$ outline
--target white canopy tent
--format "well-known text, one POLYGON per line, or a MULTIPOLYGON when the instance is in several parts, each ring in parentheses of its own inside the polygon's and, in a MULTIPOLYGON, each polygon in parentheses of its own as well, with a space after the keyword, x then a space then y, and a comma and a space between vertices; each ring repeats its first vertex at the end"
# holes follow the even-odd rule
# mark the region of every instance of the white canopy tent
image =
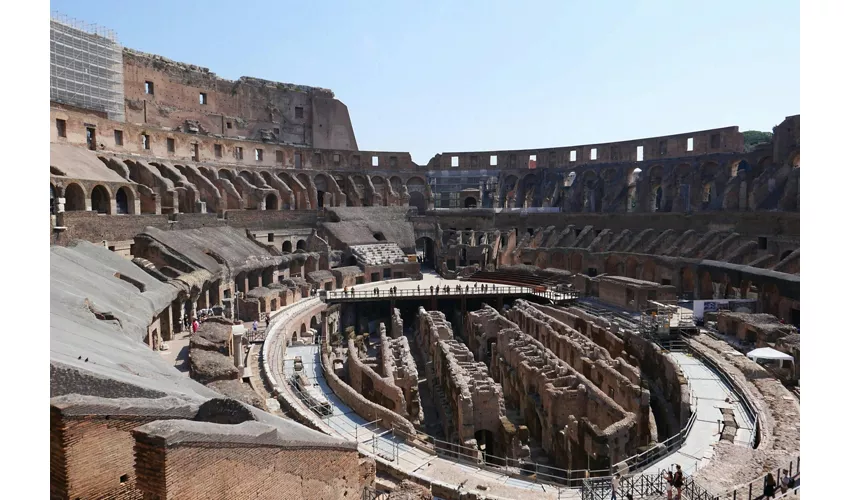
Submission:
POLYGON ((747 353, 747 357, 754 360, 758 360, 779 361, 780 368, 782 367, 785 361, 795 362, 793 356, 779 351, 769 347, 764 347, 753 350, 747 353))

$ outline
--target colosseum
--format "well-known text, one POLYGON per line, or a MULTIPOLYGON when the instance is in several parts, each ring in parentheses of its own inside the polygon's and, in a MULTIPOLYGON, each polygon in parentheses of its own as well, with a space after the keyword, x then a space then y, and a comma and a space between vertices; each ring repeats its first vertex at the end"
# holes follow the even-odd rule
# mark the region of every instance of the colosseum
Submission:
POLYGON ((800 116, 779 117, 770 140, 751 144, 737 126, 616 142, 517 150, 441 152, 420 166, 406 152, 359 150, 348 108, 328 89, 245 77, 228 81, 205 68, 122 47, 112 32, 56 17, 51 19, 50 172, 50 492, 55 499, 527 499, 598 499, 629 494, 634 498, 665 498, 668 470, 686 499, 756 499, 768 474, 799 480, 800 116))

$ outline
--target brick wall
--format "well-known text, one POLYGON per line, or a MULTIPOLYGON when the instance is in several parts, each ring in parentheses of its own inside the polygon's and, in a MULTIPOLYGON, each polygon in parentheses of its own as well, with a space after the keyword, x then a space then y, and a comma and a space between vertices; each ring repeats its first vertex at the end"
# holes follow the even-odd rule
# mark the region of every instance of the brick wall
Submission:
POLYGON ((160 439, 136 432, 136 442, 138 485, 145 493, 145 498, 173 499, 224 500, 248 498, 257 499, 355 499, 359 497, 364 481, 368 481, 369 464, 361 461, 356 450, 309 448, 285 448, 274 446, 250 446, 227 443, 188 443, 166 447, 160 439))
POLYGON ((117 417, 102 416, 64 417, 58 409, 51 407, 51 463, 50 478, 51 498, 99 498, 132 499, 142 498, 141 494, 135 487, 135 482, 132 429, 149 422, 155 418, 121 416, 117 417))

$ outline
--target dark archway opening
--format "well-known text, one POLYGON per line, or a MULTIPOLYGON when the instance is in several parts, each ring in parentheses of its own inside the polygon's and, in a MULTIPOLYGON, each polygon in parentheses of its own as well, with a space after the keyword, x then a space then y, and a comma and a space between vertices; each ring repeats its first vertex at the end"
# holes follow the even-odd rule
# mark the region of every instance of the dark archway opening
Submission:
POLYGON ((102 214, 106 214, 109 213, 110 197, 105 187, 98 185, 92 191, 91 197, 92 211, 102 214))
POLYGON ((317 190, 317 204, 318 208, 324 208, 325 206, 325 199, 324 201, 325 195, 325 191, 319 190, 317 190))
POLYGON ((283 253, 291 253, 292 251, 292 245, 291 241, 285 241, 284 243, 283 241, 282 249, 283 253))
POLYGON ((373 236, 377 241, 386 241, 386 238, 382 232, 376 232, 378 233, 374 233, 373 236))
POLYGON ((477 206, 477 200, 473 197, 469 196, 471 197, 467 197, 464 201, 464 208, 476 208, 477 206))
POLYGON ((306 250, 306 241, 304 240, 298 240, 296 247, 297 250, 306 250))
POLYGON ((116 196, 116 209, 118 214, 129 214, 129 197, 127 196, 126 189, 122 187, 117 191, 116 196))
POLYGON ((425 213, 427 206, 426 201, 424 195, 420 192, 414 191, 410 193, 409 206, 417 208, 419 214, 425 213))
POLYGON ((654 210, 657 211, 661 211, 662 209, 663 191, 661 186, 658 186, 655 191, 654 210))
POLYGON ((77 184, 70 184, 65 188, 66 207, 66 211, 82 211, 86 210, 85 195, 82 187, 77 184))
POLYGON ((265 210, 278 210, 279 206, 278 201, 278 197, 273 194, 268 194, 265 199, 265 210))
POLYGON ((417 259, 423 268, 434 269, 435 267, 434 252, 434 241, 429 237, 421 237, 415 241, 417 259))

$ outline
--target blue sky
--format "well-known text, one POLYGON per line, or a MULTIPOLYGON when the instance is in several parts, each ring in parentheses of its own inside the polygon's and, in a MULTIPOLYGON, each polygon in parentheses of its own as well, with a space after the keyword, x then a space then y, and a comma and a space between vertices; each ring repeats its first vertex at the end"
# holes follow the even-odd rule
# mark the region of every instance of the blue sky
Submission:
POLYGON ((51 0, 51 10, 114 29, 122 45, 205 67, 228 80, 246 76, 331 88, 348 107, 360 149, 407 151, 422 165, 438 152, 550 147, 623 140, 734 125, 747 129, 767 130, 800 110, 800 62, 799 2, 786 0, 618 1, 390 1, 180 1, 51 0))

